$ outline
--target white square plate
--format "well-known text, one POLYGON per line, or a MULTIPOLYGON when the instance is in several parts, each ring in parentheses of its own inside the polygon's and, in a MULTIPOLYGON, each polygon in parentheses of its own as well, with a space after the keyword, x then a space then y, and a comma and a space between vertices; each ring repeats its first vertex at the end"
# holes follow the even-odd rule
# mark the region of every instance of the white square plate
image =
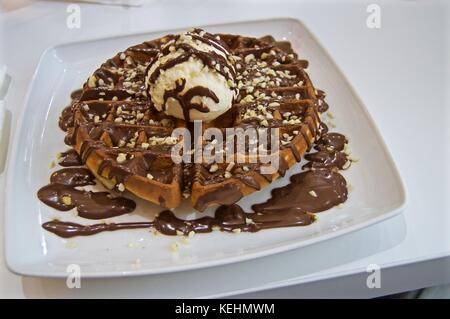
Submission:
MULTIPOLYGON (((61 213, 41 203, 36 196, 37 190, 47 183, 52 170, 49 166, 56 153, 66 149, 63 140, 64 135, 57 125, 59 115, 62 109, 69 101, 69 93, 80 87, 91 72, 103 61, 129 46, 169 33, 175 33, 183 30, 174 30, 116 37, 62 45, 48 49, 43 55, 31 84, 25 108, 16 135, 8 168, 5 227, 6 239, 6 256, 8 267, 17 274, 51 277, 65 277, 68 264, 79 264, 84 277, 106 277, 164 273, 218 265, 246 260, 297 248, 353 231, 393 216, 399 212, 405 203, 405 193, 403 183, 384 143, 365 107, 339 69, 311 33, 298 21, 290 19, 269 20, 209 26, 204 27, 211 32, 236 33, 254 36, 272 35, 277 39, 289 40, 301 57, 310 61, 309 73, 316 87, 324 90, 334 115, 338 131, 346 134, 350 140, 350 149, 361 160, 344 173, 353 190, 343 208, 336 208, 319 214, 317 222, 309 226, 267 230, 256 233, 231 234, 218 232, 196 235, 188 246, 182 245, 178 253, 170 253, 169 246, 180 238, 167 236, 154 236, 147 230, 134 230, 101 233, 90 237, 76 237, 68 240, 57 237, 41 228, 41 224, 55 217, 59 217, 63 220, 91 223, 69 213, 61 213)), ((271 189, 287 184, 290 175, 299 171, 299 164, 290 169, 286 177, 275 182, 269 187, 243 199, 240 203, 244 208, 268 198, 271 189)), ((138 210, 130 215, 118 217, 114 221, 136 221, 147 220, 162 208, 138 200, 138 210)), ((175 212, 185 217, 196 215, 187 206, 175 212)))

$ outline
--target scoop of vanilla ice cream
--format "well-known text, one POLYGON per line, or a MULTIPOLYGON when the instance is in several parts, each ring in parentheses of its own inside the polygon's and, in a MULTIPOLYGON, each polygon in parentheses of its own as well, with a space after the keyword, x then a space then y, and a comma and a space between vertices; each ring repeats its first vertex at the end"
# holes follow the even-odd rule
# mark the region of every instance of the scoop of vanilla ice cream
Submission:
POLYGON ((160 53, 147 69, 145 80, 146 89, 156 109, 174 117, 190 121, 198 120, 207 121, 213 120, 231 108, 233 100, 237 94, 237 88, 235 82, 235 73, 233 57, 224 43, 214 36, 200 29, 196 29, 175 37, 162 47, 160 53))

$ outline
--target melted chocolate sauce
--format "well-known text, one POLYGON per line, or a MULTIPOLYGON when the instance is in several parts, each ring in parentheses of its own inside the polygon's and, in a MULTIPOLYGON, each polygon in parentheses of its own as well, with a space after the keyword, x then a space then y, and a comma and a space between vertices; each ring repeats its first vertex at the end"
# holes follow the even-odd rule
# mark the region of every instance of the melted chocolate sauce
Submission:
POLYGON ((343 152, 345 145, 348 141, 344 135, 337 133, 326 133, 322 135, 321 139, 317 141, 316 146, 315 144, 314 148, 319 151, 311 153, 305 155, 305 159, 310 161, 304 165, 303 164, 303 168, 334 168, 343 169, 348 161, 348 156, 343 152))
POLYGON ((58 184, 75 187, 78 186, 95 185, 95 178, 93 174, 89 170, 85 168, 65 168, 57 171, 51 174, 50 181, 53 184, 58 184))
POLYGON ((59 126, 62 130, 66 132, 70 127, 73 127, 74 123, 72 108, 71 106, 66 106, 68 107, 64 108, 61 114, 59 121, 59 126))
POLYGON ((340 174, 327 169, 317 169, 303 172, 292 176, 289 184, 283 187, 272 190, 271 197, 266 203, 252 205, 252 209, 257 213, 266 213, 271 212, 286 213, 299 211, 300 212, 321 212, 346 201, 348 194, 345 178, 340 174))
POLYGON ((60 165, 64 167, 78 166, 82 165, 82 162, 80 157, 77 152, 73 149, 70 149, 65 152, 60 153, 61 157, 58 161, 59 165, 60 165))
POLYGON ((228 205, 236 202, 241 199, 243 195, 238 185, 230 183, 224 184, 221 188, 214 191, 210 191, 203 195, 204 196, 199 197, 194 208, 200 211, 204 211, 210 204, 223 204, 228 205))
POLYGON ((161 233, 167 235, 177 235, 181 233, 187 235, 192 231, 196 233, 207 233, 212 232, 216 228, 222 231, 232 232, 239 228, 240 231, 255 232, 264 229, 295 226, 303 226, 311 224, 315 219, 314 215, 298 211, 275 213, 271 212, 258 214, 252 213, 245 213, 240 206, 234 204, 227 206, 223 205, 217 209, 214 217, 208 216, 191 220, 184 220, 177 217, 171 211, 167 210, 162 212, 151 222, 121 223, 107 223, 88 225, 83 225, 69 222, 53 221, 43 224, 43 228, 61 237, 67 238, 77 236, 86 236, 96 234, 100 232, 126 229, 149 228, 153 227, 161 233))
POLYGON ((100 232, 127 229, 148 228, 152 226, 152 223, 139 222, 133 223, 112 223, 108 224, 104 223, 89 225, 83 225, 75 223, 58 221, 54 220, 43 224, 42 227, 48 231, 53 233, 59 236, 64 238, 68 238, 78 236, 88 236, 96 234, 100 232))
POLYGON ((96 192, 81 190, 74 187, 90 185, 94 184, 94 176, 86 168, 66 168, 53 173, 50 179, 51 183, 41 188, 38 192, 38 198, 47 205, 61 211, 67 211, 77 207, 78 213, 81 217, 91 219, 103 219, 130 213, 135 209, 136 205, 134 201, 121 197, 113 198, 108 192, 96 192))
POLYGON ((325 92, 321 90, 317 90, 317 95, 316 93, 317 99, 317 103, 318 111, 321 113, 325 112, 329 109, 329 105, 325 102, 325 98, 326 96, 325 92))

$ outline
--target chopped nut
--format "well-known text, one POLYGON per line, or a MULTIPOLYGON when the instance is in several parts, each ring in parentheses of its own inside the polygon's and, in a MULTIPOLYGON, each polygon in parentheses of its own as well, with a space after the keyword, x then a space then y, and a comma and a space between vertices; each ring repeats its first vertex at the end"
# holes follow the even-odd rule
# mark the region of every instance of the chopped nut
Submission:
POLYGON ((226 168, 226 171, 231 172, 232 169, 234 168, 235 164, 234 162, 230 162, 226 168))
POLYGON ((232 232, 236 234, 237 234, 241 233, 241 229, 239 228, 236 228, 232 229, 232 232))
POLYGON ((313 190, 310 190, 309 193, 310 195, 317 198, 318 197, 317 193, 313 190))
POLYGON ((253 60, 255 59, 255 58, 254 54, 249 54, 245 56, 244 60, 247 64, 248 63, 253 60))
POLYGON ((125 187, 124 184, 120 183, 117 185, 117 189, 121 192, 124 192, 125 191, 125 187))
POLYGON ((218 166, 218 165, 214 163, 214 164, 211 165, 209 171, 211 173, 213 173, 217 171, 219 167, 218 166))
POLYGON ((53 159, 50 163, 50 167, 51 169, 55 167, 55 162, 53 159))
POLYGON ((68 206, 72 205, 72 200, 70 196, 62 196, 62 202, 65 203, 63 204, 68 206))
POLYGON ((128 156, 124 153, 119 153, 116 159, 116 160, 118 163, 122 163, 126 161, 127 157, 128 156))
POLYGON ((97 79, 95 76, 96 75, 93 75, 89 77, 88 82, 88 87, 92 88, 96 87, 96 83, 97 79))
POLYGON ((154 178, 152 174, 148 173, 146 176, 148 179, 152 180, 154 178))
POLYGON ((178 252, 179 250, 179 244, 175 242, 174 244, 173 242, 170 246, 170 250, 173 252, 178 252))
POLYGON ((232 174, 228 171, 227 170, 224 174, 224 177, 227 178, 231 178, 232 176, 232 174))
POLYGON ((176 230, 176 234, 179 236, 183 236, 184 234, 182 231, 178 230, 176 230))
POLYGON ((188 234, 189 239, 190 238, 193 238, 195 234, 195 232, 194 231, 190 231, 188 234))

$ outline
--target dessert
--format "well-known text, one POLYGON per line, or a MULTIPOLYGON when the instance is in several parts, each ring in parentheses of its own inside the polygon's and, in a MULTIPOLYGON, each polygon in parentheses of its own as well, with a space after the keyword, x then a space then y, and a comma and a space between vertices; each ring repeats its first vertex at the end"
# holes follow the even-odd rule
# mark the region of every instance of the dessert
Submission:
MULTIPOLYGON (((304 152, 311 147, 320 135, 318 112, 326 107, 304 69, 307 65, 307 61, 299 60, 287 42, 276 42, 271 36, 258 39, 232 35, 212 35, 201 30, 195 29, 181 36, 171 35, 131 47, 105 62, 86 82, 79 98, 61 115, 61 127, 68 130, 66 142, 73 146, 89 169, 107 186, 121 191, 125 189, 142 198, 167 208, 174 208, 180 205, 183 194, 190 197, 194 208, 201 211, 212 205, 234 203, 244 196, 259 190, 284 174, 287 169, 300 160, 304 152), (258 163, 242 164, 236 163, 232 168, 226 163, 175 164, 171 158, 171 148, 180 141, 170 135, 175 128, 189 127, 190 120, 203 119, 205 128, 280 128, 279 168, 273 174, 262 174, 258 163)), ((247 150, 238 155, 250 157, 247 150)))
POLYGON ((329 131, 321 118, 329 108, 323 91, 315 89, 306 71, 309 62, 299 59, 287 41, 277 41, 271 36, 256 38, 225 34, 210 34, 198 28, 179 35, 170 35, 130 47, 105 62, 88 79, 82 89, 72 94, 72 102, 61 114, 59 125, 67 134, 64 142, 73 148, 58 155, 58 163, 65 168, 52 173, 50 184, 39 189, 38 197, 46 204, 62 211, 76 208, 80 216, 90 219, 102 219, 129 213, 135 208, 134 202, 121 196, 116 197, 104 192, 95 192, 79 189, 80 186, 92 185, 97 179, 114 193, 128 191, 165 209, 151 221, 84 225, 56 220, 44 223, 43 228, 62 237, 82 236, 123 229, 152 228, 166 235, 186 235, 209 232, 215 229, 237 233, 242 231, 253 232, 269 228, 309 225, 316 220, 315 214, 345 202, 348 196, 347 182, 338 171, 349 168, 348 141, 344 135, 329 131), (222 133, 229 129, 277 129, 276 144, 280 146, 273 154, 278 160, 272 173, 264 172, 262 163, 255 160, 252 146, 234 147, 237 141, 232 139, 231 161, 175 161, 172 152, 177 145, 185 144, 189 145, 188 159, 194 159, 196 155, 194 144, 198 143, 203 148, 219 143, 226 150, 229 145, 225 140, 208 139, 205 133, 212 128, 222 133), (284 176, 287 170, 302 159, 307 161, 286 186, 273 189, 271 198, 263 203, 255 203, 252 207, 253 212, 244 212, 236 203, 242 198, 267 186, 273 181, 284 176), (194 210, 202 211, 211 206, 218 206, 215 215, 187 221, 179 218, 170 210, 179 206, 184 197, 189 199, 194 210), (181 136, 174 136, 175 129, 183 129, 193 133, 198 122, 202 122, 200 137, 188 142, 181 136))

